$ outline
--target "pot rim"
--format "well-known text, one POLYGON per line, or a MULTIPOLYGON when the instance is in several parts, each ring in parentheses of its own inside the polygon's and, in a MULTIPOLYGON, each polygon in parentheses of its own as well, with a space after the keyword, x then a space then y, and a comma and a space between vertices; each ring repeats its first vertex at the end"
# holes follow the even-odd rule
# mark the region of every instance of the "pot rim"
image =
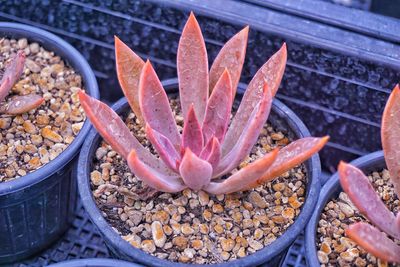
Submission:
MULTIPOLYGON (((306 227, 305 234, 305 254, 308 266, 319 266, 320 264, 318 259, 316 245, 317 237, 316 233, 320 215, 325 206, 327 202, 339 193, 343 191, 340 184, 338 172, 333 174, 323 186, 321 190, 317 204, 310 220, 306 227)), ((362 156, 350 162, 354 166, 358 167, 360 169, 365 173, 367 173, 377 169, 378 168, 385 168, 386 164, 384 159, 384 155, 382 150, 362 156)))
MULTIPOLYGON (((59 37, 47 31, 31 26, 19 23, 5 22, 0 22, 0 36, 8 36, 12 38, 26 38, 30 41, 38 42, 42 46, 48 50, 54 52, 61 57, 61 59, 70 65, 76 72, 80 74, 86 91, 94 98, 99 98, 99 92, 97 82, 94 73, 85 58, 71 45, 59 37)), ((89 120, 85 120, 83 127, 73 141, 61 154, 42 167, 21 177, 5 182, 0 182, 0 196, 6 195, 23 190, 44 180, 56 172, 61 170, 64 166, 70 162, 79 151, 81 145, 89 132, 91 125, 89 120)))
MULTIPOLYGON (((169 261, 164 259, 160 259, 132 246, 121 237, 107 222, 103 217, 94 200, 90 189, 89 174, 91 170, 92 160, 88 160, 89 156, 93 156, 95 150, 101 138, 97 131, 93 128, 90 132, 82 148, 79 158, 77 168, 79 191, 82 202, 91 219, 108 242, 113 243, 118 250, 130 258, 134 258, 146 265, 163 267, 168 266, 196 266, 196 264, 186 264, 169 261)), ((279 237, 269 245, 258 251, 246 257, 222 263, 211 265, 214 266, 255 266, 268 261, 272 260, 277 256, 293 242, 299 233, 303 230, 311 215, 316 204, 320 188, 319 176, 321 169, 320 162, 318 154, 316 154, 306 161, 308 179, 307 196, 300 213, 293 224, 279 237)), ((285 105, 278 100, 274 99, 272 107, 272 112, 285 116, 286 122, 298 138, 310 136, 309 131, 300 119, 285 105)), ((164 81, 163 85, 168 94, 178 87, 177 78, 164 81)), ((128 106, 126 99, 122 98, 111 107, 119 113, 128 106)), ((237 95, 241 95, 244 93, 243 84, 239 84, 237 95)))

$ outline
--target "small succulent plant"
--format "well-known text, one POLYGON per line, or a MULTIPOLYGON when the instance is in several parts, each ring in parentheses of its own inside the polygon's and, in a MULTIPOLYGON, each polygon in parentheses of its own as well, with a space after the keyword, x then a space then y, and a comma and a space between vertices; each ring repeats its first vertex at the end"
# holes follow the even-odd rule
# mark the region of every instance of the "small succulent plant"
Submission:
POLYGON ((116 113, 106 105, 82 92, 78 95, 87 116, 98 131, 114 150, 127 160, 128 165, 134 174, 147 185, 160 191, 169 192, 177 192, 187 188, 205 191, 212 194, 224 194, 254 188, 266 182, 299 164, 321 149, 327 141, 328 137, 320 138, 308 137, 295 141, 280 150, 276 149, 244 167, 227 178, 223 177, 239 165, 252 150, 269 115, 273 97, 278 89, 285 67, 287 54, 285 45, 262 66, 249 84, 238 109, 230 124, 231 111, 245 56, 249 27, 245 28, 230 39, 224 46, 216 58, 210 70, 208 68, 208 59, 204 40, 195 16, 191 13, 180 38, 177 56, 177 68, 179 83, 179 94, 184 123, 182 133, 178 130, 175 118, 170 108, 168 98, 150 62, 145 62, 115 36, 117 74, 121 86, 131 108, 145 128, 147 138, 158 153, 159 158, 152 154, 139 143, 116 113))
MULTIPOLYGON (((377 192, 374 189, 368 178, 364 175, 362 171, 352 165, 341 162, 339 166, 339 171, 340 181, 343 189, 357 208, 375 227, 365 222, 358 222, 351 225, 346 229, 346 234, 368 252, 381 259, 390 262, 400 263, 400 246, 387 236, 400 240, 400 212, 396 216, 387 208, 377 192)), ((398 197, 400 196, 400 89, 398 84, 391 94, 386 105, 383 115, 381 132, 381 136, 385 160, 390 176, 390 180, 394 186, 395 191, 398 197)))
MULTIPOLYGON (((13 57, 10 62, 5 69, 3 73, 2 77, 0 81, 0 102, 2 102, 7 96, 16 82, 20 79, 23 71, 25 60, 25 55, 22 51, 18 51, 13 57)), ((0 113, 4 113, 12 115, 22 114, 32 109, 36 108, 42 104, 44 100, 42 97, 35 94, 29 94, 27 95, 20 95, 12 97, 7 103, 0 104, 0 113)))

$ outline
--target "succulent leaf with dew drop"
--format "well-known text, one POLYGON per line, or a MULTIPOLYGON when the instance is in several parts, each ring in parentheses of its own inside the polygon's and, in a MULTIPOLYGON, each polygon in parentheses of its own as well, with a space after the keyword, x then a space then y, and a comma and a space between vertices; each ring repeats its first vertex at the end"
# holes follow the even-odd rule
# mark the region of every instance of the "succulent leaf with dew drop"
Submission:
MULTIPOLYGON (((2 102, 7 96, 16 82, 19 80, 23 72, 25 61, 25 55, 23 51, 19 51, 12 57, 10 62, 7 66, 0 81, 0 102, 2 102)), ((0 107, 0 113, 4 113, 12 115, 16 115, 24 113, 36 108, 41 105, 45 101, 42 97, 35 94, 29 94, 27 95, 15 96, 10 99, 7 103, 3 103, 0 107)))
POLYGON ((142 119, 146 129, 146 135, 160 157, 152 156, 130 133, 119 117, 112 109, 96 100, 92 99, 83 92, 79 93, 80 100, 85 111, 95 127, 107 142, 126 159, 131 170, 138 178, 151 187, 163 192, 178 192, 186 188, 205 191, 214 194, 231 193, 256 187, 265 180, 269 180, 300 163, 319 151, 329 138, 307 138, 295 141, 286 148, 273 150, 229 177, 221 180, 222 175, 227 174, 239 165, 255 145, 268 117, 274 96, 282 78, 286 62, 286 49, 285 45, 263 65, 250 83, 232 123, 228 128, 233 101, 243 64, 247 42, 248 26, 231 38, 221 50, 209 72, 207 54, 203 37, 195 16, 191 13, 182 33, 178 49, 177 64, 179 84, 179 95, 184 121, 183 132, 179 132, 165 91, 149 61, 144 63, 116 37, 116 45, 118 78, 129 103, 136 115, 142 119), (131 76, 126 72, 131 71, 129 60, 135 65, 134 72, 131 76), (130 58, 124 60, 125 55, 130 58))
MULTIPOLYGON (((357 208, 376 228, 367 223, 360 222, 351 225, 345 230, 347 235, 368 252, 385 261, 400 263, 400 246, 386 236, 388 235, 400 241, 400 219, 399 212, 396 217, 385 205, 378 193, 374 189, 371 183, 361 170, 347 163, 341 162, 339 166, 339 172, 340 182, 343 189, 357 208)), ((388 100, 383 114, 381 134, 385 161, 390 174, 390 180, 393 184, 397 195, 399 197, 400 181, 400 90, 399 85, 396 85, 388 100)))

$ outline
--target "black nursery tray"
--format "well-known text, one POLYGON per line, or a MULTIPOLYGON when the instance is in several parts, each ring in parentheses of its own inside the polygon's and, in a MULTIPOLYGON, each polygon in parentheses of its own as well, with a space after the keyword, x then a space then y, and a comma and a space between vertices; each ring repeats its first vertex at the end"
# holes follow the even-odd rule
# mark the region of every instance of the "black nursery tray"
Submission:
POLYGON ((101 95, 105 101, 114 102, 122 95, 116 79, 113 46, 113 34, 117 35, 143 57, 150 59, 162 79, 176 77, 176 51, 181 30, 190 10, 194 10, 203 29, 211 62, 225 41, 247 24, 251 27, 246 61, 241 82, 248 82, 256 71, 285 41, 288 46, 288 65, 277 97, 298 114, 315 136, 331 135, 330 141, 320 155, 324 169, 333 172, 336 168, 339 159, 349 161, 355 158, 380 149, 379 135, 381 114, 390 91, 400 79, 400 37, 398 33, 400 21, 355 9, 349 9, 326 2, 306 0, 293 1, 287 0, 139 0, 32 0, 24 6, 18 0, 2 1, 0 8, 0 20, 11 20, 31 24, 58 34, 75 46, 88 60, 96 72, 101 90, 101 95))
MULTIPOLYGON (((286 41, 288 45, 288 63, 283 81, 277 97, 296 112, 315 136, 331 135, 330 143, 321 153, 322 164, 325 170, 334 171, 340 158, 348 161, 364 154, 381 149, 379 138, 381 114, 390 91, 400 79, 400 21, 354 9, 348 9, 325 2, 302 0, 143 0, 0 0, 0 21, 13 21, 33 25, 55 33, 74 45, 86 58, 94 69, 100 85, 103 101, 114 102, 122 95, 116 79, 113 46, 113 34, 117 35, 143 57, 151 60, 162 80, 176 76, 176 51, 180 33, 189 11, 194 10, 203 29, 211 61, 225 41, 248 23, 251 29, 242 82, 248 82, 260 65, 286 41)), ((106 248, 80 205, 73 226, 58 242, 39 256, 13 266, 41 266, 67 259, 94 257, 110 257, 106 248)), ((289 251, 283 266, 304 266, 305 262, 302 255, 301 240, 297 240, 289 251)), ((369 3, 369 0, 361 0, 352 2, 369 3)))
POLYGON ((79 199, 77 206, 75 218, 71 226, 60 240, 59 240, 50 247, 38 255, 20 262, 9 265, 5 265, 3 266, 16 267, 40 267, 67 260, 85 258, 109 258, 110 256, 101 236, 89 219, 79 199))

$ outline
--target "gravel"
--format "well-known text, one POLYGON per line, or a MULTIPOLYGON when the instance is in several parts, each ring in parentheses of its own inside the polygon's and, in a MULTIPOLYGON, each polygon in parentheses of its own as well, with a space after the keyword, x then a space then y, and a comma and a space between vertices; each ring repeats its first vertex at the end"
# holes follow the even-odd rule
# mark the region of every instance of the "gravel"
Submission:
POLYGON ((6 100, 16 95, 25 95, 33 93, 43 96, 45 102, 38 108, 18 116, 0 114, 0 182, 8 181, 25 175, 38 169, 57 157, 71 143, 82 128, 85 116, 78 99, 77 92, 82 89, 82 78, 59 57, 52 52, 46 50, 37 43, 30 43, 24 38, 19 40, 0 38, 0 77, 11 57, 19 50, 23 50, 26 55, 25 67, 21 78, 14 86, 6 100))

